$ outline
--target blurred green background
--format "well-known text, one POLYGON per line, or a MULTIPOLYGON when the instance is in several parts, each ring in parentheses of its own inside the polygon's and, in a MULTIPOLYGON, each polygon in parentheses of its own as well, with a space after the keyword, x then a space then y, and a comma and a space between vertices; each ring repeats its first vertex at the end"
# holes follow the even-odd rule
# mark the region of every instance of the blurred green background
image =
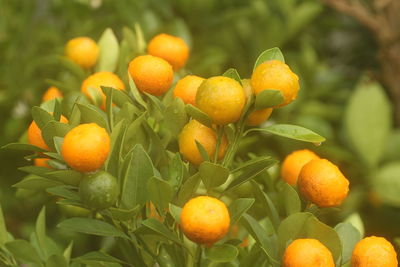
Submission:
MULTIPOLYGON (((112 28, 118 37, 122 36, 123 26, 133 28, 136 22, 140 24, 147 40, 158 33, 165 32, 183 37, 191 47, 191 56, 187 67, 188 71, 204 77, 219 75, 232 66, 238 70, 242 78, 250 77, 255 60, 263 50, 276 46, 281 48, 289 65, 300 76, 301 90, 298 100, 284 109, 274 111, 271 121, 296 124, 309 128, 326 137, 329 141, 318 147, 261 135, 250 136, 243 145, 243 149, 250 147, 257 154, 270 153, 281 159, 293 150, 307 147, 337 163, 351 182, 351 194, 343 209, 335 213, 333 220, 361 217, 367 233, 395 238, 400 234, 400 130, 395 126, 393 98, 389 94, 389 86, 380 83, 378 75, 382 70, 378 56, 380 47, 373 34, 356 20, 324 5, 322 1, 312 0, 140 0, 0 0, 0 146, 17 141, 23 135, 32 119, 29 112, 31 107, 39 104, 42 95, 49 85, 45 79, 62 80, 66 74, 53 55, 63 55, 64 44, 70 39, 77 36, 89 36, 96 40, 107 27, 112 28)), ((55 224, 57 216, 66 216, 64 211, 57 210, 52 200, 45 195, 34 192, 18 192, 17 197, 12 187, 24 174, 16 169, 27 164, 23 153, 9 150, 0 150, 0 201, 5 211, 8 228, 14 235, 25 237, 31 232, 32 222, 44 202, 48 204, 54 219, 49 221, 50 226, 55 224)))

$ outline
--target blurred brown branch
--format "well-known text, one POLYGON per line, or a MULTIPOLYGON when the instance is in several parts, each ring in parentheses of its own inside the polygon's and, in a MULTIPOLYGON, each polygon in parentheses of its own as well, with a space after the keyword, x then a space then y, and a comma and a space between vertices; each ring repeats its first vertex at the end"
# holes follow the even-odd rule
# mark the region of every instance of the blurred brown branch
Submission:
POLYGON ((395 110, 395 118, 397 126, 400 126, 400 0, 369 0, 369 7, 358 0, 323 0, 327 5, 340 12, 353 17, 372 32, 379 46, 378 56, 382 69, 381 77, 383 82, 387 88, 394 104, 395 110))

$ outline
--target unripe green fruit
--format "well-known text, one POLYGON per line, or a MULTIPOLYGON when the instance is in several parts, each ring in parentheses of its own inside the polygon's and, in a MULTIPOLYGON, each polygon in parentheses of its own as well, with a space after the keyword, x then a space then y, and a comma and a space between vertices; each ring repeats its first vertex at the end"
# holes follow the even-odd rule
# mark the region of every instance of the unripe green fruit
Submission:
POLYGON ((104 171, 98 171, 97 173, 85 175, 80 183, 79 190, 79 194, 82 202, 88 207, 95 210, 102 210, 113 206, 116 202, 119 195, 119 190, 118 183, 116 178, 110 174, 104 171))

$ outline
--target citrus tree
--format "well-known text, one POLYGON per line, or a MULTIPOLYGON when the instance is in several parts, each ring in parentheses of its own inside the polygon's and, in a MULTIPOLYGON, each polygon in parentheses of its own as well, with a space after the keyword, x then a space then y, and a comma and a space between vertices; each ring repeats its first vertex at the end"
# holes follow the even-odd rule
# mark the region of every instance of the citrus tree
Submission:
POLYGON ((349 181, 334 163, 306 150, 293 152, 284 160, 280 175, 276 175, 278 161, 269 155, 261 155, 245 150, 244 144, 258 132, 321 145, 326 139, 311 130, 295 125, 267 123, 274 109, 282 109, 296 99, 300 87, 298 77, 286 63, 279 48, 270 48, 259 55, 250 79, 242 79, 234 67, 215 77, 197 77, 184 68, 190 52, 188 45, 180 38, 166 34, 156 35, 147 45, 138 24, 134 30, 124 28, 122 41, 118 41, 111 28, 105 31, 97 43, 87 37, 72 39, 66 46, 66 57, 59 57, 60 63, 71 74, 61 81, 52 81, 53 87, 45 94, 42 105, 31 108, 33 121, 20 143, 7 144, 3 149, 17 149, 33 152, 25 158, 35 163, 21 168, 27 176, 14 186, 20 190, 44 191, 58 200, 56 204, 81 209, 79 215, 62 220, 57 224, 60 229, 101 237, 112 243, 105 248, 74 256, 72 252, 74 243, 62 248, 48 236, 45 221, 45 208, 40 213, 30 241, 15 238, 5 229, 3 216, 0 216, 0 260, 7 266, 17 266, 22 263, 38 266, 326 266, 361 266, 377 260, 387 266, 397 266, 396 252, 387 240, 376 237, 363 238, 362 223, 352 219, 329 226, 319 218, 340 206, 349 193, 349 181))

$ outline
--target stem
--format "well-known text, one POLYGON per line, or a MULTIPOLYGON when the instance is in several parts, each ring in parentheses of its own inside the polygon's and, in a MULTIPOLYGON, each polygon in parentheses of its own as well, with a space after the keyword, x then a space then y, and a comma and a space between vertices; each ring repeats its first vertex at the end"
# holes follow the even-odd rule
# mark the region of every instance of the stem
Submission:
POLYGON ((202 250, 202 246, 199 244, 198 244, 196 249, 195 258, 194 266, 199 267, 201 267, 202 250))
POLYGON ((216 150, 214 154, 214 158, 213 162, 216 163, 218 161, 218 157, 221 143, 222 143, 223 130, 223 127, 219 126, 217 126, 217 139, 216 150))
POLYGON ((231 164, 235 154, 236 154, 240 141, 241 138, 244 130, 245 120, 242 120, 239 124, 236 131, 234 140, 232 144, 229 147, 226 157, 225 157, 222 165, 225 167, 229 168, 230 164, 231 164))

